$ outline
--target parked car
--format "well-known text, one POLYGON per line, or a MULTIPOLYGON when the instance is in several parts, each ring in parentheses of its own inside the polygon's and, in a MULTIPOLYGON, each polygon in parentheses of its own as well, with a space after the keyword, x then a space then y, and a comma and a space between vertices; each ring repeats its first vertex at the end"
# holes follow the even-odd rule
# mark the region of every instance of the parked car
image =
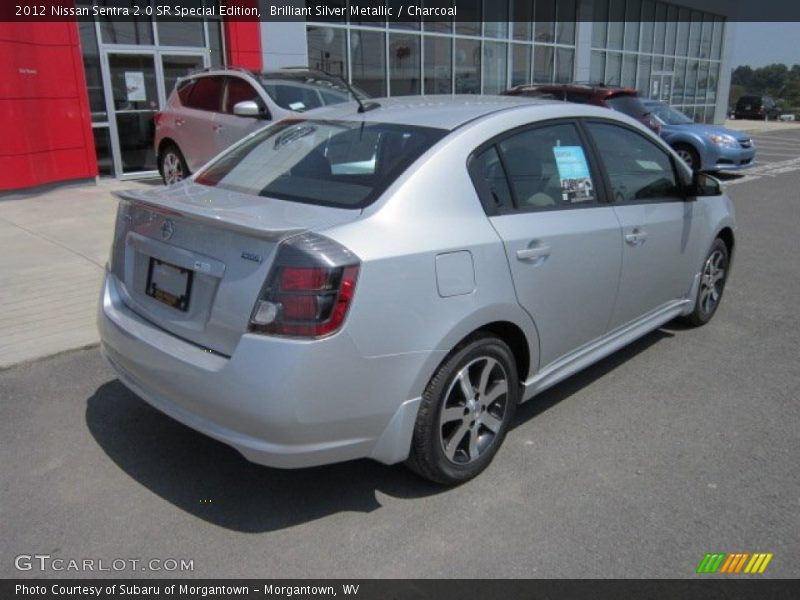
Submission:
POLYGON ((751 167, 754 163, 756 150, 752 140, 747 134, 719 126, 696 123, 682 112, 663 102, 645 99, 644 105, 658 121, 661 137, 671 146, 691 169, 707 171, 739 170, 751 167))
POLYGON ((341 80, 318 71, 296 68, 260 73, 238 68, 204 70, 178 80, 165 108, 155 115, 155 145, 158 168, 165 183, 169 185, 182 180, 224 149, 269 122, 324 106, 352 100, 352 93, 357 93, 363 98, 368 97, 363 91, 350 88, 341 80))
POLYGON ((367 457, 388 464, 403 462, 428 479, 447 484, 463 482, 486 468, 504 439, 517 405, 678 316, 697 326, 709 322, 720 304, 734 249, 735 222, 731 203, 711 176, 691 172, 665 142, 625 115, 592 106, 497 97, 383 98, 366 111, 352 102, 276 123, 239 142, 180 185, 121 193, 114 241, 102 288, 98 319, 102 351, 124 384, 150 404, 183 423, 237 449, 252 462, 278 467, 301 467, 367 457))
POLYGON ((735 107, 734 114, 736 119, 776 119, 780 116, 780 111, 775 100, 771 96, 755 95, 747 95, 739 97, 735 107))
POLYGON ((561 83, 550 83, 546 84, 533 84, 519 85, 502 92, 503 95, 545 98, 557 98, 569 102, 601 106, 621 112, 633 118, 654 131, 658 132, 657 125, 652 118, 635 89, 601 84, 561 83))

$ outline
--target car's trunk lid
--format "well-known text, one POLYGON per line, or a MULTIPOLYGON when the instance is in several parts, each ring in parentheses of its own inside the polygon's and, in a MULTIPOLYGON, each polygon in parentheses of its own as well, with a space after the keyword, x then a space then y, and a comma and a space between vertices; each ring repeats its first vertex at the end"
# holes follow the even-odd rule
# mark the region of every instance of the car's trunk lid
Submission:
POLYGON ((118 280, 122 299, 133 311, 166 330, 200 346, 225 355, 232 354, 242 334, 246 332, 253 308, 266 279, 278 244, 281 240, 304 231, 322 229, 359 218, 360 210, 334 208, 255 196, 188 183, 171 188, 120 192, 116 194, 121 200, 111 258, 111 270, 118 280))

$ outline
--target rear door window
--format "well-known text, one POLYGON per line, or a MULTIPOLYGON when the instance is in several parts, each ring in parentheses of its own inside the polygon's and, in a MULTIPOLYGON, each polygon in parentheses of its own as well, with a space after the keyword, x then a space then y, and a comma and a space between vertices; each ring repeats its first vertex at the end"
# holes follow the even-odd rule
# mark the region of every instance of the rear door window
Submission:
POLYGON ((373 201, 412 163, 428 149, 447 134, 447 130, 394 124, 339 121, 284 121, 265 129, 242 145, 234 148, 210 165, 195 178, 196 183, 245 193, 301 202, 346 208, 362 208, 373 201))
POLYGON ((221 111, 222 94, 224 82, 224 77, 220 76, 210 76, 197 79, 192 88, 187 101, 186 106, 199 110, 217 112, 221 111))

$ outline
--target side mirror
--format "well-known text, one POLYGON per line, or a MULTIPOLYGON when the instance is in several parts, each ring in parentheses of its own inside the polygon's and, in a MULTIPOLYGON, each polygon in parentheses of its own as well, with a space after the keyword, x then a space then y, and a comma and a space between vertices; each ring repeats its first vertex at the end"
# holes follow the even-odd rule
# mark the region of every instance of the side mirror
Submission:
POLYGON ((710 196, 717 196, 722 194, 721 184, 717 179, 703 172, 696 171, 693 173, 691 185, 687 191, 687 196, 691 198, 710 196))
POLYGON ((233 108, 234 115, 243 117, 260 118, 267 118, 266 111, 259 106, 257 102, 250 100, 249 100, 236 103, 233 108))

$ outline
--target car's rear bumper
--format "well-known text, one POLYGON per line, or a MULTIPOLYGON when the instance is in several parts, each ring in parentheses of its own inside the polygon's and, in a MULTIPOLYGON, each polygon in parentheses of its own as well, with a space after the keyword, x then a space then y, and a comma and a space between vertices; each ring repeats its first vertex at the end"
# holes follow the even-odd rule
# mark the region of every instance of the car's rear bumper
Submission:
POLYGON ((103 283, 98 318, 102 352, 127 387, 154 407, 190 427, 231 446, 255 463, 284 468, 303 467, 368 457, 390 464, 406 459, 409 449, 419 398, 408 398, 410 386, 428 353, 417 353, 377 357, 361 357, 349 336, 340 334, 321 340, 303 341, 244 334, 232 357, 218 355, 176 337, 136 315, 120 300, 113 274, 103 283))

